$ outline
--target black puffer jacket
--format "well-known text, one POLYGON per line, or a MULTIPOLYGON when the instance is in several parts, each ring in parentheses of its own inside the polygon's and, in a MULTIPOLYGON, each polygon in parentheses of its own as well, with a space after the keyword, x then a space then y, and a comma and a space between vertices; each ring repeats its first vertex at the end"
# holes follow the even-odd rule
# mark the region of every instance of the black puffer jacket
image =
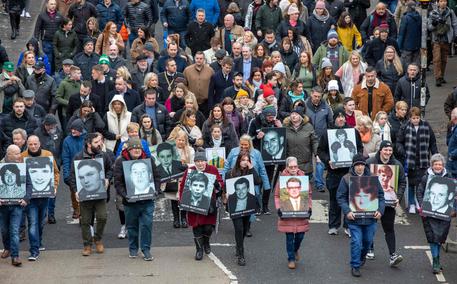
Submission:
POLYGON ((37 19, 35 27, 34 36, 36 39, 40 39, 51 42, 56 32, 60 27, 63 21, 63 17, 58 11, 52 18, 47 11, 43 11, 45 12, 40 13, 37 19))
POLYGON ((404 71, 400 74, 399 75, 393 64, 391 64, 387 65, 387 69, 384 63, 384 60, 381 58, 376 64, 376 68, 378 79, 388 85, 392 93, 394 94, 395 92, 398 80, 403 76, 404 72, 404 71))
POLYGON ((331 17, 329 17, 326 21, 322 21, 318 20, 316 16, 313 13, 308 19, 307 26, 309 30, 310 36, 309 40, 312 46, 313 52, 317 52, 316 51, 323 41, 327 40, 327 34, 330 29, 332 25, 336 25, 336 24, 335 20, 331 17))
MULTIPOLYGON (((160 133, 162 135, 162 139, 165 140, 168 136, 171 130, 172 124, 171 119, 167 110, 163 105, 156 103, 155 108, 156 108, 155 113, 156 113, 157 129, 160 133)), ((131 121, 134 122, 138 122, 142 115, 146 113, 146 108, 145 103, 143 103, 134 108, 132 112, 132 116, 131 121)))
POLYGON ((34 75, 29 76, 25 85, 25 89, 33 90, 35 93, 35 99, 36 103, 42 106, 48 113, 50 112, 54 113, 57 108, 56 95, 56 91, 57 87, 54 79, 50 76, 44 73, 38 77, 34 75))
POLYGON ((9 140, 10 144, 12 143, 12 133, 14 129, 19 128, 24 129, 27 133, 29 135, 33 134, 34 130, 38 127, 37 121, 25 110, 23 117, 19 118, 12 112, 4 117, 0 122, 1 126, 1 129, 9 140))
POLYGON ((308 39, 310 38, 309 30, 306 24, 300 20, 297 21, 297 25, 294 27, 291 26, 288 20, 283 20, 278 26, 276 30, 276 40, 278 43, 282 41, 283 38, 288 36, 288 31, 290 28, 294 28, 297 32, 297 34, 304 36, 308 39))
POLYGON ((68 18, 73 19, 73 23, 74 29, 78 35, 87 35, 86 21, 91 17, 93 17, 97 18, 97 12, 96 8, 93 4, 86 2, 82 5, 75 3, 70 6, 68 13, 68 18))
POLYGON ((127 27, 133 30, 137 30, 140 26, 144 26, 149 27, 152 23, 152 17, 151 10, 148 4, 143 2, 135 3, 129 2, 124 9, 124 16, 127 27))
POLYGON ((82 51, 74 56, 73 60, 74 60, 76 66, 78 66, 81 70, 81 72, 83 80, 91 80, 91 77, 92 67, 98 64, 98 63, 100 56, 94 52, 93 53, 89 55, 82 51))
MULTIPOLYGON (((421 81, 420 74, 417 74, 413 79, 409 78, 408 75, 403 76, 398 82, 396 86, 396 91, 395 89, 394 97, 395 101, 405 101, 408 105, 409 108, 414 107, 420 107, 421 95, 421 81)), ((430 98, 430 93, 427 83, 426 86, 426 105, 430 98)))

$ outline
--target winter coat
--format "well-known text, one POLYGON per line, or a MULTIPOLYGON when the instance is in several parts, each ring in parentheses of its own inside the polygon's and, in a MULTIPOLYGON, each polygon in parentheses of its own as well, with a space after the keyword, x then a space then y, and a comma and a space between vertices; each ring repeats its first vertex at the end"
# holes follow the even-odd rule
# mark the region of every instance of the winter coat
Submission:
POLYGON ((71 5, 68 11, 68 18, 73 20, 73 25, 75 32, 79 35, 87 35, 88 33, 86 26, 87 20, 91 17, 97 18, 97 12, 96 7, 92 4, 88 2, 80 2, 84 4, 79 4, 75 2, 75 3, 71 5))
MULTIPOLYGON (((415 77, 411 79, 407 74, 401 78, 398 82, 396 86, 395 95, 395 102, 400 101, 405 101, 408 105, 409 108, 414 107, 420 107, 421 95, 421 75, 419 72, 415 77)), ((426 99, 425 103, 427 104, 430 98, 430 93, 427 83, 426 86, 426 99)))
POLYGON ((53 37, 54 57, 55 59, 56 69, 59 70, 62 68, 62 62, 66 59, 70 59, 74 57, 78 49, 79 44, 79 40, 75 31, 73 30, 66 32, 60 29, 55 32, 53 37))
MULTIPOLYGON (((187 66, 187 61, 182 56, 178 54, 173 59, 175 60, 177 67, 177 72, 182 73, 187 66)), ((160 57, 157 63, 157 71, 160 73, 165 72, 165 63, 168 59, 172 59, 171 58, 167 53, 167 55, 163 56, 160 57)))
POLYGON ((12 112, 3 116, 0 122, 1 127, 0 128, 9 139, 12 145, 12 134, 13 130, 17 128, 21 128, 25 130, 28 136, 30 135, 39 127, 36 120, 25 110, 23 116, 19 118, 12 112))
MULTIPOLYGON (((441 244, 446 242, 450 227, 451 221, 442 220, 427 216, 422 217, 423 226, 428 243, 436 243, 441 244)), ((432 177, 436 176, 440 176, 444 177, 451 178, 451 177, 444 168, 443 173, 439 174, 434 173, 430 167, 427 171, 426 175, 422 177, 421 181, 416 191, 416 196, 419 204, 422 208, 423 201, 427 183, 432 177)))
POLYGON ((350 52, 354 49, 362 46, 363 44, 361 35, 357 28, 355 24, 353 24, 352 27, 345 27, 347 28, 337 27, 337 29, 338 39, 348 52, 350 52))
MULTIPOLYGON (((225 125, 224 123, 220 124, 222 132, 223 137, 226 142, 232 145, 238 146, 238 136, 234 127, 231 121, 227 121, 229 122, 225 125)), ((206 141, 210 141, 211 139, 211 129, 212 125, 216 124, 215 122, 211 122, 208 117, 208 119, 203 123, 202 132, 203 140, 206 141)))
POLYGON ((5 112, 3 109, 5 98, 5 89, 8 89, 12 91, 16 90, 12 96, 11 97, 11 108, 14 103, 14 100, 19 97, 22 97, 23 92, 25 88, 21 80, 10 85, 6 83, 9 79, 5 79, 5 73, 0 73, 0 113, 4 113, 5 112))
MULTIPOLYGON (((347 214, 352 211, 349 206, 349 199, 350 201, 349 192, 349 180, 351 176, 357 176, 352 165, 349 171, 341 180, 339 184, 336 198, 338 202, 338 204, 341 208, 344 214, 346 222, 349 224, 358 225, 369 225, 377 222, 375 218, 356 218, 352 220, 347 219, 347 214)), ((385 206, 384 192, 380 183, 377 179, 378 203, 378 207, 377 211, 382 215, 384 214, 385 206)), ((370 170, 366 165, 363 176, 371 176, 370 170)))
POLYGON ((320 47, 321 43, 322 43, 327 40, 327 34, 330 29, 332 25, 336 25, 336 24, 335 20, 331 17, 324 21, 319 20, 314 13, 308 18, 308 22, 307 25, 309 30, 310 36, 309 40, 310 40, 314 53, 320 47))
MULTIPOLYGON (((229 37, 230 37, 232 44, 238 40, 239 38, 243 38, 245 32, 242 26, 238 25, 235 25, 231 28, 229 37)), ((225 34, 226 30, 223 26, 222 28, 218 28, 215 33, 215 37, 219 39, 221 41, 222 45, 221 44, 222 49, 226 49, 225 44, 225 34)))
POLYGON ((370 66, 375 66, 377 62, 383 58, 384 54, 384 52, 387 46, 394 46, 399 56, 401 54, 400 50, 398 46, 397 41, 389 37, 385 42, 380 39, 381 38, 376 38, 372 40, 365 45, 365 53, 364 57, 369 67, 370 66))
POLYGON ((161 10, 160 15, 162 23, 168 23, 168 31, 179 32, 186 31, 188 25, 191 20, 191 18, 188 1, 186 0, 179 0, 179 5, 177 6, 175 0, 167 0, 164 4, 161 10))
MULTIPOLYGON (((51 76, 51 65, 50 65, 48 56, 44 53, 43 53, 38 40, 33 37, 25 44, 26 48, 26 51, 29 50, 28 45, 32 45, 34 50, 35 56, 35 62, 36 62, 40 61, 44 63, 45 69, 47 74, 51 76)), ((22 64, 25 51, 20 53, 18 60, 17 67, 21 66, 22 64)))
MULTIPOLYGON (((249 151, 250 156, 253 167, 262 179, 262 186, 264 190, 271 190, 270 182, 270 178, 266 171, 265 165, 262 158, 261 152, 256 149, 252 148, 249 151)), ((222 173, 224 176, 235 166, 237 158, 240 152, 240 147, 236 147, 231 150, 227 155, 226 153, 226 159, 222 173)), ((259 192, 260 186, 256 186, 256 192, 259 192)))
POLYGON ((149 5, 141 1, 137 3, 129 2, 124 9, 124 16, 126 27, 132 29, 130 30, 136 31, 139 27, 143 26, 147 27, 151 26, 152 22, 152 15, 151 10, 149 5))
POLYGON ((71 135, 71 134, 64 139, 62 147, 62 168, 64 180, 67 185, 69 184, 70 173, 72 168, 73 160, 76 154, 82 151, 84 144, 84 140, 88 132, 83 132, 80 136, 76 137, 71 135))
POLYGON ((94 52, 89 55, 82 51, 74 56, 73 61, 74 61, 76 66, 77 66, 81 69, 82 79, 85 80, 91 80, 92 76, 91 78, 92 67, 98 64, 100 57, 99 55, 94 52))
MULTIPOLYGON (((394 106, 394 101, 393 96, 388 86, 382 82, 377 79, 373 87, 372 102, 371 119, 373 120, 378 112, 382 110, 389 114, 394 106)), ((361 83, 355 86, 352 93, 352 97, 355 101, 356 109, 362 111, 363 115, 368 115, 368 89, 365 78, 361 83)))
POLYGON ((436 6, 430 13, 427 24, 428 31, 431 32, 431 39, 432 43, 440 41, 440 37, 438 34, 438 26, 439 19, 444 19, 446 24, 448 28, 445 38, 447 43, 451 43, 457 36, 457 18, 453 11, 447 7, 445 11, 442 14, 436 6))
MULTIPOLYGON (((284 233, 298 233, 305 232, 309 231, 309 220, 304 218, 278 218, 277 227, 278 225, 278 231, 284 233)), ((280 189, 279 178, 275 186, 274 199, 276 209, 280 209, 280 189)), ((309 186, 308 197, 308 207, 311 211, 312 207, 312 187, 310 181, 308 185, 309 186)), ((287 169, 284 169, 279 176, 291 176, 287 169)), ((296 175, 297 176, 303 176, 306 174, 300 169, 296 175)))
MULTIPOLYGON (((155 106, 156 110, 155 109, 157 125, 157 129, 161 134, 164 141, 168 136, 172 128, 171 119, 167 110, 164 106, 156 102, 155 106)), ((131 121, 134 122, 139 122, 140 119, 142 115, 146 113, 146 107, 145 103, 139 105, 133 109, 132 114, 131 121)))
POLYGON ((62 145, 64 138, 62 130, 57 125, 55 134, 49 134, 46 130, 43 122, 40 127, 36 129, 33 134, 37 136, 40 140, 41 148, 50 152, 51 152, 58 166, 60 166, 61 162, 62 145))
POLYGON ((195 63, 185 68, 183 74, 187 82, 187 86, 190 91, 195 95, 198 103, 200 104, 205 103, 208 99, 208 90, 211 78, 214 74, 213 69, 206 64, 203 66, 201 70, 197 69, 195 63))
POLYGON ((220 13, 220 9, 219 4, 217 0, 192 0, 189 7, 192 17, 192 19, 195 19, 197 10, 201 8, 205 10, 206 20, 214 26, 216 27, 218 22, 218 20, 220 13))
POLYGON ((399 30, 398 40, 397 40, 400 50, 413 51, 418 51, 421 47, 422 20, 420 14, 416 11, 411 11, 413 12, 408 12, 403 15, 401 24, 399 30))
MULTIPOLYGON (((368 40, 371 35, 373 35, 373 31, 375 27, 373 19, 374 19, 374 14, 376 11, 375 9, 364 21, 360 27, 360 31, 364 42, 368 40)), ((386 15, 385 22, 382 22, 387 24, 389 28, 389 38, 391 38, 395 40, 397 39, 397 26, 393 15, 386 9, 387 17, 386 15)))
POLYGON ((36 119, 38 124, 41 124, 42 120, 43 120, 47 113, 41 105, 36 104, 36 102, 34 102, 31 107, 27 107, 26 105, 26 110, 28 111, 30 115, 36 119))
POLYGON ((319 138, 327 131, 328 127, 333 124, 333 113, 329 105, 325 102, 321 100, 320 105, 316 106, 312 104, 310 98, 305 101, 306 110, 305 112, 314 128, 316 136, 319 138))
MULTIPOLYGON (((248 6, 245 13, 245 24, 244 28, 248 30, 256 30, 252 28, 256 27, 255 26, 255 21, 256 15, 258 11, 263 4, 262 2, 258 7, 255 3, 255 1, 252 1, 248 6)), ((245 3, 247 2, 249 1, 245 1, 245 3)))
POLYGON ((151 42, 153 49, 157 54, 157 57, 154 59, 157 60, 158 58, 158 53, 160 49, 159 45, 156 39, 152 37, 151 37, 145 41, 145 43, 139 38, 136 38, 132 43, 132 45, 130 51, 130 55, 133 61, 136 61, 136 59, 139 55, 143 54, 144 45, 148 42, 151 42))
POLYGON ((281 47, 280 51, 282 59, 283 64, 285 64, 289 69, 290 70, 294 70, 299 60, 297 53, 293 51, 292 47, 288 50, 290 51, 284 51, 281 47))
POLYGON ((367 9, 370 8, 370 4, 371 6, 370 0, 344 0, 344 6, 348 8, 348 12, 349 12, 353 20, 353 21, 357 27, 360 27, 366 18, 367 16, 367 9))
POLYGON ((107 7, 103 2, 104 1, 99 1, 102 2, 97 4, 96 8, 98 15, 98 22, 100 30, 103 31, 108 21, 111 21, 115 23, 117 27, 117 31, 119 31, 120 30, 123 23, 123 17, 121 9, 119 5, 113 2, 107 7))
POLYGON ((31 155, 27 150, 21 153, 22 158, 35 157, 54 157, 53 164, 53 168, 54 186, 54 193, 56 193, 59 185, 60 179, 60 174, 57 161, 55 160, 56 158, 53 153, 41 147, 39 151, 39 155, 31 155))
MULTIPOLYGON (((276 30, 276 40, 277 42, 281 42, 284 37, 288 37, 288 30, 292 27, 289 22, 288 20, 283 20, 278 26, 276 30)), ((294 28, 296 29, 298 35, 304 36, 307 38, 311 37, 310 36, 309 30, 306 24, 300 20, 299 21, 298 19, 297 24, 294 28)))
POLYGON ((37 39, 42 39, 43 41, 52 42, 55 34, 60 28, 62 24, 63 20, 63 16, 57 11, 52 18, 47 11, 44 11, 39 14, 36 20, 35 28, 34 33, 34 37, 37 39))
POLYGON ((451 174, 454 176, 457 176, 457 126, 456 128, 455 125, 453 130, 451 126, 448 130, 448 132, 446 141, 448 148, 448 160, 446 166, 451 174))
MULTIPOLYGON (((313 65, 316 66, 318 71, 322 70, 321 69, 321 65, 322 59, 327 57, 328 55, 327 54, 328 46, 327 42, 323 42, 318 48, 313 57, 312 60, 313 65)), ((349 54, 345 47, 343 45, 339 44, 338 45, 338 68, 342 66, 349 58, 349 54)))
MULTIPOLYGON (((95 44, 95 52, 100 55, 105 54, 109 54, 110 42, 109 43, 110 36, 105 36, 105 33, 101 33, 98 37, 95 44)), ((122 53, 125 48, 125 46, 122 37, 118 32, 115 37, 115 43, 119 50, 119 53, 122 54, 122 53)), ((118 68, 114 65, 110 63, 110 67, 116 70, 118 68)), ((125 61, 124 64, 125 66, 125 61)))
MULTIPOLYGON (((203 215, 191 212, 187 212, 187 220, 189 225, 194 228, 203 225, 216 225, 217 212, 216 211, 211 214, 203 215)), ((223 191, 224 183, 216 167, 210 165, 206 165, 206 169, 202 172, 212 174, 216 176, 216 180, 214 182, 214 189, 211 198, 213 204, 216 200, 216 196, 218 192, 223 191)), ((195 166, 193 166, 186 170, 182 179, 181 180, 179 188, 179 198, 181 202, 181 200, 184 188, 189 170, 196 170, 195 166)))
POLYGON ((387 65, 387 69, 384 63, 384 60, 381 58, 376 64, 377 78, 381 81, 388 85, 388 86, 393 94, 395 94, 397 84, 400 78, 403 76, 404 72, 398 75, 398 71, 394 68, 396 67, 392 64, 387 65))
POLYGON ((260 7, 256 14, 254 27, 251 29, 256 31, 261 30, 263 34, 264 34, 266 30, 271 29, 272 29, 274 32, 282 20, 283 18, 281 9, 277 6, 274 6, 272 9, 269 5, 269 4, 266 3, 260 7))
POLYGON ((56 95, 56 83, 52 77, 44 73, 38 78, 35 76, 30 76, 27 80, 25 87, 27 89, 35 91, 35 101, 45 109, 49 113, 54 113, 57 108, 56 95))
MULTIPOLYGON (((59 105, 62 109, 62 113, 66 115, 70 97, 74 94, 79 94, 80 91, 81 81, 76 81, 72 80, 68 77, 66 77, 59 86, 56 92, 56 100, 59 105)), ((74 113, 72 112, 71 112, 70 116, 74 113)))
POLYGON ((69 118, 69 120, 67 124, 67 133, 71 131, 70 127, 73 121, 77 119, 81 119, 83 121, 84 125, 84 129, 85 129, 87 133, 91 133, 98 132, 103 133, 104 128, 105 124, 100 116, 98 112, 93 112, 89 113, 85 119, 82 119, 78 110, 73 116, 69 118))
POLYGON ((295 129, 290 121, 284 121, 284 127, 286 127, 287 146, 286 148, 287 152, 286 156, 289 157, 293 156, 297 158, 298 164, 298 168, 306 174, 312 174, 313 170, 313 158, 317 153, 318 143, 318 139, 313 128, 313 125, 309 122, 309 118, 305 115, 302 122, 299 127, 295 129))
MULTIPOLYGON (((303 102, 308 98, 308 94, 304 91, 298 96, 294 95, 292 91, 288 91, 282 98, 280 106, 278 112, 278 117, 282 120, 289 116, 291 111, 292 111, 293 105, 296 101, 303 101, 303 102)), ((260 97, 261 98, 264 96, 260 97)))
MULTIPOLYGON (((211 48, 210 43, 211 38, 215 35, 214 26, 210 23, 206 21, 200 25, 198 22, 194 21, 188 24, 187 31, 185 37, 185 41, 188 46, 191 50, 194 55, 198 51, 204 51, 211 48)), ((209 64, 210 62, 206 62, 209 64)))

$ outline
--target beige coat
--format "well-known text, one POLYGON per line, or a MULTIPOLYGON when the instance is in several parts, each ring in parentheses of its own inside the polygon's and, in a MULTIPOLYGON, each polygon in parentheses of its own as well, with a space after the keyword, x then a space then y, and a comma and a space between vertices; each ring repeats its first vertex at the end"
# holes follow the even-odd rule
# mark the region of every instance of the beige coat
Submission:
POLYGON ((183 73, 187 83, 188 89, 195 94, 198 104, 202 104, 208 100, 208 91, 211 78, 214 73, 213 69, 208 65, 205 64, 200 71, 196 69, 196 64, 189 65, 191 66, 186 67, 183 73))
MULTIPOLYGON (((95 47, 95 52, 100 55, 104 54, 108 55, 109 53, 109 49, 111 44, 109 40, 109 37, 105 37, 104 33, 102 33, 98 36, 95 47)), ((125 46, 122 38, 120 34, 118 32, 116 35, 115 43, 119 49, 119 53, 120 53, 124 50, 125 46)))
MULTIPOLYGON (((231 28, 232 42, 233 43, 239 39, 239 38, 243 38, 245 32, 243 27, 242 27, 238 25, 234 25, 232 29, 231 28)), ((222 48, 225 49, 224 39, 225 35, 225 28, 221 27, 223 28, 218 28, 214 36, 220 40, 222 44, 222 48)))

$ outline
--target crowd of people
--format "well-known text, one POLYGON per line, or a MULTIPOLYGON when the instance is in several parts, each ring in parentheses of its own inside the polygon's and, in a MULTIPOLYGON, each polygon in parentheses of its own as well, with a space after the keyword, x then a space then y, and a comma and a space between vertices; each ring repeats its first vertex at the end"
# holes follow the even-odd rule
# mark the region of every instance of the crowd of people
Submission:
MULTIPOLYGON (((154 159, 166 160, 175 150, 181 159, 168 169, 152 167, 156 191, 171 201, 174 228, 193 228, 197 261, 211 252, 210 238, 216 224, 217 208, 228 203, 224 179, 254 175, 256 214, 233 218, 237 263, 245 266, 244 237, 252 237, 251 224, 258 215, 270 215, 270 193, 272 189, 278 216, 278 231, 286 234, 288 268, 294 269, 300 258, 300 245, 312 214, 312 191, 329 192, 328 235, 338 235, 340 226, 351 240, 351 274, 358 278, 366 259, 375 259, 373 240, 379 218, 384 231, 392 267, 403 260, 395 245, 395 210, 407 192, 407 211, 411 214, 421 213, 426 182, 432 176, 456 177, 457 170, 457 90, 447 97, 444 109, 449 118, 447 159, 440 154, 433 129, 424 117, 431 94, 420 73, 420 54, 422 29, 421 8, 414 0, 386 0, 378 2, 369 14, 370 0, 256 0, 252 1, 224 0, 69 0, 48 0, 36 19, 32 38, 28 39, 17 63, 8 59, 9 51, 0 45, 0 155, 3 163, 22 163, 25 157, 54 157, 54 190, 62 180, 70 189, 73 218, 80 220, 84 255, 104 252, 103 233, 107 217, 106 203, 114 199, 119 215, 120 237, 129 239, 129 257, 136 258, 140 249, 145 261, 152 260, 151 241, 154 200, 129 201, 122 164, 131 160, 154 159), (371 163, 399 166, 397 198, 393 204, 385 204, 381 184, 375 186, 379 189, 377 209, 372 218, 356 218, 351 209, 349 197, 349 177, 379 174, 369 171, 371 163), (279 176, 307 176, 311 182, 307 218, 281 218, 279 176), (209 210, 203 214, 181 210, 180 203, 187 178, 192 171, 216 175, 209 210), (108 199, 81 200, 77 190, 82 175, 75 176, 75 161, 101 159, 105 170, 80 162, 77 167, 96 170, 100 178, 99 186, 108 189, 108 199), (208 163, 204 148, 224 147, 226 156, 222 171, 208 163), (267 138, 275 155, 284 150, 285 164, 265 164, 260 148, 267 138), (342 130, 338 148, 329 147, 330 129, 342 130), (287 140, 272 136, 264 128, 285 128, 287 140), (338 167, 334 164, 344 153, 352 159, 352 165, 338 167), (160 182, 171 171, 185 172, 183 177, 160 182), (347 129, 354 129, 355 141, 347 142, 347 129), (166 148, 165 141, 173 142, 176 148, 166 148)), ((42 249, 42 234, 45 223, 56 224, 55 206, 66 201, 63 192, 52 198, 33 198, 27 176, 26 196, 13 205, 0 199, 0 221, 4 248, 1 258, 11 257, 13 266, 20 266, 19 241, 25 239, 27 227, 30 244, 29 262, 37 260, 42 249)), ((430 5, 427 26, 430 62, 437 88, 445 84, 447 58, 457 35, 456 5, 440 0, 430 5)), ((451 222, 422 216, 425 232, 432 251, 434 273, 440 273, 439 247, 446 239, 451 222)), ((10 17, 13 40, 20 34, 20 20, 28 1, 10 0, 4 5, 10 17)), ((7 173, 1 171, 1 190, 15 190, 6 177, 7 173)))

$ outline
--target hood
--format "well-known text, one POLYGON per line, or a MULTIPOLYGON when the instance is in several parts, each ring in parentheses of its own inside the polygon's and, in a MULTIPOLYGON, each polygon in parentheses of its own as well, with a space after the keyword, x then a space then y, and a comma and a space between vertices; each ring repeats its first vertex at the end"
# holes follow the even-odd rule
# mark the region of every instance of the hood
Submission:
POLYGON ((441 174, 437 174, 433 172, 433 171, 431 167, 427 169, 427 173, 429 176, 430 179, 433 176, 438 176, 445 177, 447 174, 447 172, 446 168, 444 168, 442 173, 441 174))
POLYGON ((416 10, 414 11, 410 11, 405 13, 405 17, 408 17, 413 20, 417 23, 417 22, 421 21, 421 16, 416 10))
POLYGON ((406 74, 404 75, 407 81, 410 82, 415 82, 419 80, 421 75, 419 71, 414 78, 408 78, 410 77, 406 74))
POLYGON ((123 105, 124 106, 121 114, 123 116, 125 115, 127 111, 126 104, 122 95, 115 95, 112 99, 110 103, 109 104, 109 113, 111 114, 115 114, 115 112, 112 106, 112 103, 115 101, 120 101, 123 105))
MULTIPOLYGON (((128 148, 124 148, 121 153, 122 158, 126 160, 132 160, 132 159, 127 149, 128 148)), ((142 151, 141 156, 137 159, 147 159, 147 156, 144 150, 142 148, 142 151)))
POLYGON ((27 47, 27 46, 31 44, 32 45, 34 46, 34 50, 36 55, 40 54, 39 44, 38 40, 32 37, 26 44, 26 49, 27 47))
MULTIPOLYGON (((364 172, 362 176, 370 176, 371 174, 370 169, 368 165, 365 165, 364 172)), ((353 176, 357 176, 357 174, 355 172, 354 166, 351 165, 350 169, 349 170, 349 174, 353 176)))
MULTIPOLYGON (((284 117, 283 124, 286 127, 292 127, 292 124, 290 120, 290 116, 289 116, 285 118, 284 117)), ((303 119, 301 125, 302 126, 303 126, 309 122, 309 117, 305 115, 304 114, 303 119)))

